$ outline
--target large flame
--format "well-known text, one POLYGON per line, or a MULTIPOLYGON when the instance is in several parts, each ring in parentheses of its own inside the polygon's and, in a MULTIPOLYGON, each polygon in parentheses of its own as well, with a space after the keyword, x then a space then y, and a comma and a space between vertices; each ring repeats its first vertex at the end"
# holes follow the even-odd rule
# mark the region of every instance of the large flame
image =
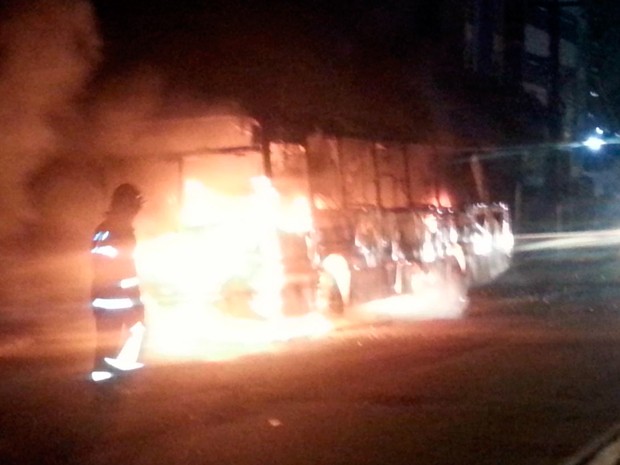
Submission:
POLYGON ((300 233, 310 231, 312 224, 308 200, 298 196, 285 203, 266 177, 251 178, 251 192, 244 196, 221 195, 194 178, 184 183, 184 205, 180 212, 180 229, 142 242, 135 253, 147 305, 151 349, 163 355, 204 356, 211 358, 227 358, 232 355, 266 349, 275 342, 323 334, 331 329, 330 321, 322 315, 314 313, 293 318, 284 316, 281 292, 286 279, 278 237, 278 230, 300 233))

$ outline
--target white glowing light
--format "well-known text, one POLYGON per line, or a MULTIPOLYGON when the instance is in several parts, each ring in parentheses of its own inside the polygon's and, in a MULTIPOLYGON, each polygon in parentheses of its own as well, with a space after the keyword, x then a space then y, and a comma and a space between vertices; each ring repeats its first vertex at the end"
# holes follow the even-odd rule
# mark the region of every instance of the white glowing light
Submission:
POLYGON ((135 303, 133 299, 129 298, 113 298, 109 299, 101 298, 95 298, 92 302, 92 306, 96 308, 107 310, 121 310, 128 309, 133 307, 135 303))
POLYGON ((431 214, 424 216, 423 220, 429 232, 432 234, 436 233, 438 230, 438 221, 436 216, 431 214))
POLYGON ((459 238, 458 232, 455 227, 450 227, 449 232, 449 239, 452 244, 457 243, 459 238))
POLYGON ((149 328, 148 348, 153 355, 166 358, 210 360, 228 360, 254 353, 269 352, 282 349, 278 343, 302 337, 320 337, 330 332, 333 328, 333 323, 325 316, 316 312, 296 317, 279 317, 268 319, 244 319, 225 315, 212 308, 206 308, 193 305, 183 305, 175 307, 174 312, 169 312, 152 302, 149 306, 148 324, 149 328))
POLYGON ((287 207, 281 205, 280 208, 278 224, 279 228, 283 231, 291 233, 303 233, 311 231, 313 227, 312 215, 309 201, 306 197, 298 196, 293 199, 287 207))
POLYGON ((498 242, 500 248, 503 252, 507 254, 511 254, 514 248, 515 242, 514 236, 512 232, 508 231, 504 231, 501 235, 498 242))
POLYGON ((360 305, 358 311, 363 315, 386 318, 395 317, 401 319, 409 318, 416 320, 451 319, 460 318, 467 306, 468 300, 456 283, 446 282, 441 286, 431 283, 435 278, 431 274, 417 277, 425 283, 417 288, 415 294, 405 294, 371 301, 360 305))
MULTIPOLYGON (((228 358, 235 350, 227 344, 241 344, 240 352, 251 352, 289 338, 321 334, 332 326, 322 317, 300 319, 284 316, 282 292, 286 279, 279 233, 283 231, 304 232, 312 230, 311 213, 307 198, 300 196, 283 199, 266 176, 250 178, 247 195, 228 195, 211 189, 196 179, 186 181, 180 230, 139 242, 135 253, 143 294, 148 311, 149 347, 163 355, 183 355, 213 358, 228 358), (226 348, 213 347, 223 343, 226 348)), ((341 268, 349 269, 346 261, 341 268)))
POLYGON ((422 246, 421 254, 421 258, 423 262, 427 263, 431 263, 435 261, 437 259, 437 255, 432 243, 428 241, 425 241, 422 246))
MULTIPOLYGON (((351 292, 351 271, 349 267, 349 264, 343 256, 338 254, 331 254, 324 259, 322 263, 322 267, 326 274, 332 278, 333 278, 341 295, 342 300, 345 305, 349 303, 351 292)), ((319 279, 324 280, 326 277, 322 275, 319 279)), ((326 285, 330 283, 322 283, 326 285)))
POLYGON ((92 254, 101 255, 111 258, 115 258, 118 254, 118 249, 112 246, 106 245, 108 246, 97 246, 90 250, 92 254))
POLYGON ((145 367, 144 364, 139 362, 132 362, 120 359, 107 357, 104 359, 107 364, 116 369, 122 371, 131 371, 145 367))
POLYGON ((491 254, 493 247, 493 239, 490 233, 485 230, 481 229, 473 235, 472 240, 473 250, 476 255, 487 256, 491 254))
POLYGON ((193 179, 189 179, 184 182, 184 202, 180 214, 181 225, 189 227, 203 226, 218 220, 226 214, 227 206, 223 203, 222 199, 217 197, 212 191, 204 186, 200 181, 193 179))
POLYGON ((599 151, 606 143, 604 140, 598 137, 594 136, 589 136, 583 143, 584 146, 593 151, 599 151))
POLYGON ((129 329, 130 334, 116 358, 106 358, 104 359, 106 363, 115 368, 122 371, 130 371, 141 368, 145 365, 137 361, 139 356, 146 327, 140 322, 138 322, 129 329))
POLYGON ((451 244, 446 251, 447 255, 455 258, 458 264, 461 271, 465 271, 467 264, 465 254, 462 247, 458 244, 451 244))
POLYGON ((113 377, 113 374, 108 371, 99 370, 91 372, 90 376, 93 381, 98 382, 104 381, 109 379, 113 377))
POLYGON ((131 278, 127 278, 120 281, 120 287, 123 289, 133 288, 138 286, 139 285, 139 281, 138 277, 133 277, 131 278))

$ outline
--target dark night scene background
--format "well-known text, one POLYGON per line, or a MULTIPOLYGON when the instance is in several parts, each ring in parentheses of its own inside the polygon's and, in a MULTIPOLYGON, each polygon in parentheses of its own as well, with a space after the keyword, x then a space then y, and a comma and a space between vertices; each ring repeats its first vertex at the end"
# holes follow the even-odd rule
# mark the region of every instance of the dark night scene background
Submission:
POLYGON ((503 201, 511 206, 516 232, 571 230, 616 226, 618 219, 617 109, 619 104, 617 20, 620 15, 616 2, 467 0, 347 2, 153 1, 147 2, 56 0, 27 1, 13 0, 0 4, 0 119, 2 126, 0 188, 0 236, 6 250, 45 248, 61 240, 79 249, 105 206, 101 162, 130 150, 138 127, 147 122, 225 113, 248 114, 260 123, 263 139, 301 141, 312 132, 384 143, 411 143, 434 148, 443 154, 429 164, 450 167, 449 182, 468 199, 503 201), (470 162, 474 156, 483 167, 485 188, 472 189, 470 162))
POLYGON ((620 309, 620 2, 616 0, 265 0, 0 0, 0 373, 0 464, 65 464, 258 463, 374 463, 594 465, 592 451, 607 442, 616 461, 619 449, 620 309), (133 223, 138 244, 131 259, 118 251, 109 231, 93 232, 109 211, 113 190, 122 182, 135 183, 145 201, 133 223), (90 371, 97 344, 97 318, 142 307, 146 315, 106 369, 90 371), (136 262, 127 276, 114 275, 111 288, 132 294, 96 295, 92 265, 136 262), (136 371, 118 372, 119 358, 136 371))

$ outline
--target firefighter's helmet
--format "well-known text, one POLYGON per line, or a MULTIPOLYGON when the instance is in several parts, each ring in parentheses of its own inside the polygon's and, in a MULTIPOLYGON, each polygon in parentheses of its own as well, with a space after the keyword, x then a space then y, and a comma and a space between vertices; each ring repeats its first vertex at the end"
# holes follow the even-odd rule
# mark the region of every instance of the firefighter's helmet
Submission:
POLYGON ((110 206, 110 211, 117 212, 131 212, 135 213, 139 211, 144 202, 141 194, 137 187, 129 183, 123 183, 114 190, 110 206))

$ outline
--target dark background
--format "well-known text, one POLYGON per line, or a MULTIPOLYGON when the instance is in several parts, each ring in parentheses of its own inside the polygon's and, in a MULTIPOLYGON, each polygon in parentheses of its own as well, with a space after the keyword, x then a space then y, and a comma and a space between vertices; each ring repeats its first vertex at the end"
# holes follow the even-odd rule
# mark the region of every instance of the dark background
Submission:
POLYGON ((197 100, 234 100, 264 120, 274 119, 294 124, 310 125, 320 120, 324 125, 353 126, 356 131, 422 138, 430 129, 429 102, 423 96, 416 76, 432 57, 435 63, 446 46, 450 2, 421 0, 405 2, 285 2, 215 1, 147 2, 94 1, 104 45, 104 62, 96 79, 101 82, 137 66, 153 69, 165 77, 167 98, 174 100, 174 95, 190 94, 197 100))

